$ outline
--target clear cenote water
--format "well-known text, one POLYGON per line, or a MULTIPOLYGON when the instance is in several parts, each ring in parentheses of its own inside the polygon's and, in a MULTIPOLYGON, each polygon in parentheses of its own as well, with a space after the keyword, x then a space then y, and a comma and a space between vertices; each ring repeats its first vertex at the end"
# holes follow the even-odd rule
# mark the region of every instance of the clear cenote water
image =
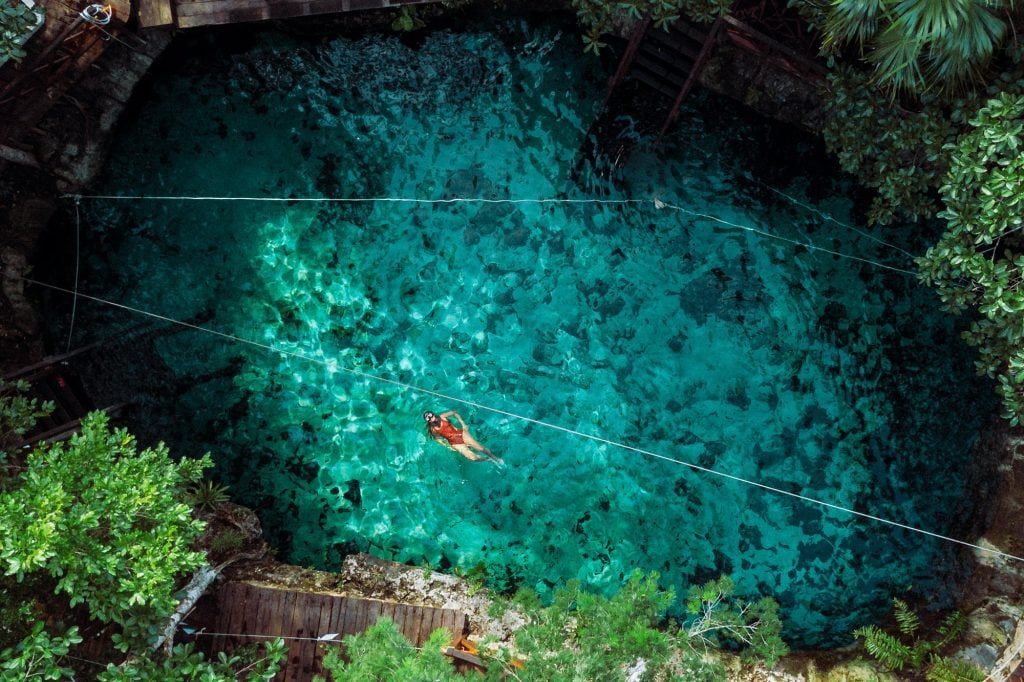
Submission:
MULTIPOLYGON (((661 572, 663 584, 678 587, 729 572, 743 593, 772 595, 782 603, 790 642, 823 645, 847 642, 852 628, 887 611, 890 597, 909 588, 941 600, 951 548, 928 539, 577 436, 338 371, 341 366, 426 388, 938 532, 950 527, 978 417, 961 407, 986 394, 933 295, 908 276, 644 202, 639 204, 319 203, 88 201, 83 206, 88 256, 81 290, 322 360, 322 365, 187 330, 160 335, 156 350, 184 387, 149 404, 143 420, 190 455, 211 449, 235 499, 256 508, 284 559, 330 569, 354 549, 407 562, 469 569, 482 561, 496 587, 531 586, 543 591, 574 577, 599 590, 613 590, 634 567, 661 572), (468 462, 427 439, 420 414, 458 408, 480 440, 506 459, 506 469, 468 462)), ((188 196, 650 199, 859 257, 910 268, 909 258, 825 217, 854 223, 849 188, 806 163, 817 151, 729 113, 733 105, 704 96, 694 98, 674 136, 657 154, 637 153, 616 183, 573 184, 568 173, 599 103, 605 76, 568 27, 511 18, 457 32, 437 31, 415 50, 391 35, 307 42, 267 33, 245 51, 215 51, 159 78, 127 123, 105 173, 105 193, 188 196)), ((104 339, 140 323, 140 318, 82 301, 79 334, 104 339)))

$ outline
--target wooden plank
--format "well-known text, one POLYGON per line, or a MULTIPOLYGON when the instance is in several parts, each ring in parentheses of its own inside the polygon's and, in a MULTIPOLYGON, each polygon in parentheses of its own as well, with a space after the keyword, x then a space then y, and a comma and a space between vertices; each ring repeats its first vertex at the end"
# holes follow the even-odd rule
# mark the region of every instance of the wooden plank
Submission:
POLYGON ((207 2, 195 2, 179 3, 177 6, 177 14, 179 18, 186 17, 194 17, 204 15, 210 15, 222 12, 227 12, 234 9, 249 8, 258 8, 266 6, 266 0, 211 0, 207 2))
MULTIPOLYGON (((225 587, 229 599, 233 601, 235 605, 229 615, 229 621, 225 632, 232 634, 247 632, 250 625, 253 613, 252 612, 256 605, 250 601, 250 596, 245 585, 234 583, 229 583, 225 587)), ((238 636, 225 637, 224 650, 229 653, 241 646, 242 640, 238 636)))
POLYGON ((139 24, 141 28, 157 27, 170 25, 174 23, 174 18, 173 9, 170 0, 140 0, 139 11, 139 24))
POLYGON ((334 597, 332 603, 330 618, 327 630, 329 632, 336 633, 338 636, 335 641, 341 641, 344 637, 344 620, 346 600, 344 597, 334 597))
POLYGON ((193 28, 211 25, 220 25, 233 23, 229 12, 218 12, 220 13, 199 15, 192 17, 183 17, 179 16, 176 23, 179 28, 193 28))
POLYGON ((419 607, 413 606, 406 606, 405 628, 403 632, 406 636, 415 646, 419 646, 419 642, 421 638, 420 631, 423 616, 422 611, 419 607))
POLYGON ((396 612, 397 602, 384 602, 383 613, 386 616, 391 619, 392 622, 395 622, 396 618, 396 612))
POLYGON ((407 623, 408 619, 407 608, 404 604, 398 603, 395 608, 394 622, 398 630, 401 632, 408 638, 408 625, 407 623))
POLYGON ((285 621, 290 618, 291 613, 290 610, 292 605, 297 597, 295 592, 288 591, 274 599, 275 606, 270 613, 266 629, 263 634, 278 636, 290 636, 290 622, 285 621))
POLYGON ((413 622, 415 623, 414 627, 413 636, 409 638, 416 647, 421 646, 426 637, 425 629, 429 626, 429 614, 421 607, 416 606, 414 610, 413 622))
POLYGON ((118 22, 121 24, 125 24, 129 20, 131 13, 131 2, 128 0, 107 0, 106 4, 110 6, 113 12, 112 18, 114 22, 118 22))
MULTIPOLYGON (((285 664, 283 668, 283 679, 288 681, 301 679, 298 675, 298 670, 302 664, 299 658, 301 654, 301 641, 293 639, 286 640, 288 650, 285 664)), ((304 600, 299 597, 304 596, 297 593, 295 599, 291 602, 289 611, 287 636, 295 638, 297 630, 301 627, 304 616, 304 600)))
POLYGON ((431 619, 430 634, 437 630, 442 628, 443 610, 439 608, 431 608, 431 613, 432 617, 431 619))
POLYGON ((323 595, 309 595, 306 601, 304 625, 300 636, 308 639, 301 642, 300 653, 302 679, 306 680, 311 679, 314 673, 317 644, 315 638, 319 636, 318 628, 325 600, 323 595))
POLYGON ((366 627, 368 628, 375 624, 381 616, 382 604, 379 600, 368 600, 366 619, 366 627))
POLYGON ((454 659, 465 662, 484 669, 487 667, 483 660, 479 657, 463 651, 450 647, 443 649, 444 654, 454 659))
POLYGON ((438 623, 440 615, 439 610, 431 607, 423 607, 423 619, 421 625, 421 635, 422 641, 416 645, 421 646, 430 636, 436 628, 435 623, 438 623))
POLYGON ((414 645, 418 647, 429 637, 430 627, 433 613, 431 609, 420 606, 417 608, 419 625, 417 635, 418 639, 413 641, 414 645))
POLYGON ((440 626, 448 631, 450 639, 454 639, 455 633, 455 622, 454 611, 446 608, 441 610, 441 619, 440 626))
MULTIPOLYGON (((49 356, 41 361, 32 365, 15 370, 2 376, 5 381, 10 381, 15 379, 22 378, 31 373, 43 368, 60 363, 95 348, 99 344, 93 343, 78 348, 68 353, 55 356, 49 356)), ((51 17, 47 17, 47 22, 51 21, 51 17)))
MULTIPOLYGON (((239 591, 234 583, 228 583, 217 592, 217 603, 218 615, 215 627, 215 631, 219 633, 232 633, 236 627, 240 627, 244 612, 244 601, 240 598, 239 591)), ((223 651, 229 651, 228 647, 234 648, 234 639, 223 635, 214 636, 211 646, 214 652, 223 651)))
MULTIPOLYGON (((317 638, 322 637, 327 634, 335 632, 331 627, 331 619, 336 601, 337 597, 330 595, 322 595, 323 602, 319 622, 317 626, 317 638)), ((319 642, 315 642, 313 673, 323 673, 322 663, 327 647, 332 647, 337 646, 334 644, 319 642)))
POLYGON ((356 621, 358 613, 359 600, 352 598, 346 598, 345 603, 345 609, 343 625, 343 631, 345 635, 356 634, 358 625, 356 621))
POLYGON ((357 633, 361 633, 365 631, 368 626, 367 620, 367 616, 369 604, 368 600, 364 599, 359 599, 359 603, 357 611, 357 616, 356 620, 357 624, 357 633))
MULTIPOLYGON (((245 584, 240 586, 244 591, 245 609, 241 627, 236 631, 239 633, 252 633, 257 632, 259 612, 261 606, 261 602, 258 595, 250 585, 245 584)), ((244 640, 240 639, 238 643, 244 643, 244 640)))

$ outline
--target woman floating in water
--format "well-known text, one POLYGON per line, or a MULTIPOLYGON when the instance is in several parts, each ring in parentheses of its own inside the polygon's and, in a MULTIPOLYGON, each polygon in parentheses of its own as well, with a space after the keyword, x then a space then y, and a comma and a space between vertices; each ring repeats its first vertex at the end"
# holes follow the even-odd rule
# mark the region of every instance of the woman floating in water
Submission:
POLYGON ((446 412, 440 415, 428 411, 423 414, 429 435, 437 442, 473 461, 479 461, 487 459, 497 464, 503 464, 503 460, 496 456, 492 452, 477 441, 470 433, 461 415, 454 411, 446 412), (462 428, 457 428, 449 421, 448 417, 454 417, 462 428))

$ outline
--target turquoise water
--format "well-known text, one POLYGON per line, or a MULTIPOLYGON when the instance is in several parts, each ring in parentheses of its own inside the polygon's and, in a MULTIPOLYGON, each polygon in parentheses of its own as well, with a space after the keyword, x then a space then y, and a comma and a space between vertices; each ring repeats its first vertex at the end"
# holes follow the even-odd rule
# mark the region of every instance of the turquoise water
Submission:
MULTIPOLYGON (((979 417, 961 406, 988 394, 931 294, 904 274, 759 235, 736 224, 903 268, 910 259, 858 231, 849 189, 824 166, 813 147, 771 127, 732 115, 726 102, 696 97, 673 139, 659 153, 638 152, 615 183, 570 180, 569 171, 599 102, 604 74, 582 51, 571 27, 506 18, 487 26, 432 34, 415 50, 391 35, 306 42, 270 33, 160 75, 127 122, 105 173, 104 191, 128 195, 645 200, 637 203, 87 201, 83 206, 88 244, 83 291, 313 358, 278 354, 193 331, 162 334, 156 342, 159 359, 182 381, 172 395, 146 397, 140 427, 174 438, 179 453, 213 450, 219 478, 239 501, 255 507, 284 559, 330 569, 354 549, 410 563, 468 569, 482 562, 495 587, 530 586, 544 592, 572 577, 608 591, 635 567, 661 572, 664 584, 678 587, 729 572, 743 593, 772 595, 782 603, 792 643, 826 645, 848 641, 852 628, 888 610, 890 596, 912 590, 942 600, 953 550, 938 542, 508 415, 521 415, 933 531, 949 529, 979 417), (504 469, 463 460, 426 438, 420 414, 457 408, 482 442, 506 459, 504 469), (497 413, 345 372, 344 367, 503 410, 497 413), (686 211, 655 207, 654 197, 686 211)), ((83 301, 78 329, 83 336, 110 338, 141 319, 83 301)))

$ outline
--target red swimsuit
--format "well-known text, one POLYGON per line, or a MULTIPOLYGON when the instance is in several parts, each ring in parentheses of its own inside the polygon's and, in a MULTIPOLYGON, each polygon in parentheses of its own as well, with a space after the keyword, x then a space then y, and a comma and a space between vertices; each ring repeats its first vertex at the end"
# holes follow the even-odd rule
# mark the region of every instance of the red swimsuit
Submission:
POLYGON ((432 427, 432 432, 446 439, 451 445, 458 445, 464 443, 462 431, 454 427, 450 421, 442 418, 440 425, 436 427, 432 427))

